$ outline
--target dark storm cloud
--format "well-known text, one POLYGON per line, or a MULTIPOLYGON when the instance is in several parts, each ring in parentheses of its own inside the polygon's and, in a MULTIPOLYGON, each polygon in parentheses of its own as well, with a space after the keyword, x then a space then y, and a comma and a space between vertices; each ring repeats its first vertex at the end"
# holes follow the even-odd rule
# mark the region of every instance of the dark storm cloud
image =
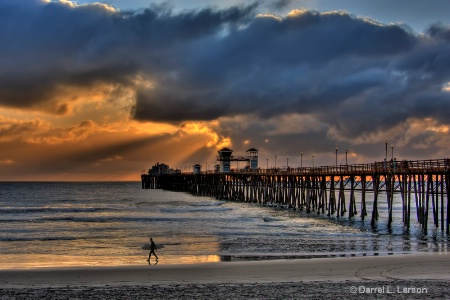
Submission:
POLYGON ((432 45, 428 44, 432 36, 419 37, 395 25, 387 26, 341 13, 300 12, 281 19, 272 17, 256 17, 243 28, 232 30, 222 37, 206 37, 187 46, 187 60, 181 60, 173 76, 164 76, 152 91, 139 91, 135 118, 174 122, 188 119, 207 120, 220 117, 251 113, 262 119, 288 113, 315 114, 322 120, 340 129, 344 134, 349 136, 376 129, 390 128, 412 117, 446 117, 432 107, 424 108, 428 102, 422 99, 429 97, 441 105, 447 106, 448 94, 440 90, 449 78, 445 68, 445 53, 446 43, 441 39, 432 45), (443 64, 428 65, 430 69, 426 75, 423 71, 425 61, 431 55, 439 55, 443 64))
POLYGON ((54 2, 47 3, 35 0, 14 1, 8 0, 0 2, 0 45, 0 104, 22 108, 35 107, 42 103, 54 101, 62 96, 58 92, 64 87, 93 88, 98 83, 112 83, 133 86, 129 78, 142 73, 152 78, 162 75, 168 70, 172 70, 184 60, 188 54, 184 49, 186 43, 216 33, 228 24, 240 24, 253 9, 255 5, 240 8, 236 7, 219 11, 208 9, 174 15, 163 6, 154 6, 138 14, 114 11, 105 5, 96 4, 88 5, 70 5, 66 3, 54 2))
POLYGON ((450 40, 450 28, 449 26, 445 26, 441 24, 434 24, 430 26, 427 31, 428 35, 435 38, 437 37, 442 38, 448 41, 450 40))
POLYGON ((272 2, 272 1, 267 4, 269 8, 271 8, 275 10, 280 10, 287 7, 295 2, 293 1, 295 0, 277 0, 272 2))
MULTIPOLYGON (((442 25, 432 25, 425 35, 417 35, 397 25, 385 25, 339 12, 323 13, 311 11, 298 11, 283 17, 255 16, 256 4, 226 9, 204 9, 174 13, 165 6, 153 6, 138 13, 114 11, 103 5, 69 5, 61 3, 46 3, 33 0, 15 1, 7 0, 0 3, 0 57, 0 104, 9 106, 27 108, 43 107, 50 102, 61 101, 63 88, 94 88, 99 83, 109 83, 128 87, 135 91, 136 101, 133 112, 135 119, 177 123, 187 120, 212 120, 217 118, 251 113, 256 118, 265 119, 289 113, 311 114, 330 126, 337 128, 346 136, 358 135, 368 131, 393 127, 410 118, 436 118, 448 124, 449 93, 441 89, 450 79, 450 46, 449 29, 442 25), (148 84, 137 81, 137 77, 144 79, 148 84)), ((280 7, 289 5, 291 1, 278 1, 274 4, 280 7)))

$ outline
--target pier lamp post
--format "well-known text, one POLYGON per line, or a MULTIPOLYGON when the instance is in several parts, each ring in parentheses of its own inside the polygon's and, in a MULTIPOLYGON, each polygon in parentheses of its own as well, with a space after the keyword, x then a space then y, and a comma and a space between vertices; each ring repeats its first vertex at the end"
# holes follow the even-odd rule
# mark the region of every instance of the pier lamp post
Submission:
POLYGON ((336 154, 335 158, 336 158, 335 160, 335 164, 337 168, 337 159, 338 152, 338 148, 337 146, 335 152, 336 150, 336 154))
POLYGON ((346 156, 345 155, 346 159, 346 166, 348 164, 347 161, 347 156, 348 150, 345 150, 346 156))
POLYGON ((394 156, 393 157, 394 149, 393 151, 394 147, 395 146, 391 145, 391 155, 392 155, 391 159, 393 160, 394 156))
POLYGON ((268 169, 268 158, 265 160, 267 160, 266 165, 266 169, 268 169))
POLYGON ((385 159, 387 162, 388 148, 388 143, 386 139, 385 141, 385 159))
POLYGON ((287 167, 289 167, 289 158, 287 156, 287 167))
POLYGON ((314 167, 314 154, 312 157, 313 169, 314 167))
POLYGON ((276 170, 276 165, 277 155, 275 155, 275 168, 276 170))

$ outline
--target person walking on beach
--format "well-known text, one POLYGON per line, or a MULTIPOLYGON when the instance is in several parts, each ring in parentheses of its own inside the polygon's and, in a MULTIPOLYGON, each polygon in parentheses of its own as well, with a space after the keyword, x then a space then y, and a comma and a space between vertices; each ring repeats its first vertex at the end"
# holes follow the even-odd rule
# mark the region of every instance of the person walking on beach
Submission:
POLYGON ((149 256, 147 261, 151 261, 150 260, 152 253, 156 258, 157 261, 158 259, 158 257, 155 252, 156 250, 156 246, 152 238, 150 238, 150 249, 149 256))

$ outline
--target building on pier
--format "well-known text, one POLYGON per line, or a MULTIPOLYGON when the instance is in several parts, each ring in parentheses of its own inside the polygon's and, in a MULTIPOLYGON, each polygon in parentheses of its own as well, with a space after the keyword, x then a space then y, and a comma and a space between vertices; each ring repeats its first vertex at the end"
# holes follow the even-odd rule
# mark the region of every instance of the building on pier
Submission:
POLYGON ((169 169, 170 169, 168 165, 163 163, 159 164, 161 163, 158 162, 150 169, 148 173, 152 175, 158 175, 165 174, 169 174, 169 169))
POLYGON ((230 172, 231 168, 232 152, 234 151, 228 148, 224 148, 218 151, 218 153, 217 161, 219 161, 220 165, 220 172, 225 173, 230 172))
POLYGON ((162 163, 160 164, 158 161, 150 170, 149 168, 148 174, 151 175, 158 175, 173 174, 177 174, 181 173, 181 171, 177 169, 170 168, 169 165, 162 163))
POLYGON ((228 148, 224 148, 218 151, 217 161, 219 162, 219 172, 223 173, 227 173, 231 171, 231 161, 237 161, 235 162, 243 161, 247 162, 247 169, 258 169, 258 149, 252 148, 246 151, 247 157, 238 157, 232 156, 233 150, 228 148))
POLYGON ((252 148, 246 151, 248 160, 248 164, 249 168, 254 170, 258 168, 258 150, 254 148, 252 148))
POLYGON ((201 174, 201 165, 199 164, 195 164, 193 167, 193 174, 201 174))

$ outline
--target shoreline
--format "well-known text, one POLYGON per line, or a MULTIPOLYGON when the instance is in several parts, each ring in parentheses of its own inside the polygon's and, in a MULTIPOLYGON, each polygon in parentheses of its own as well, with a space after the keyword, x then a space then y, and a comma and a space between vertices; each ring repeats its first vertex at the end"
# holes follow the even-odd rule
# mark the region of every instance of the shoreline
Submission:
MULTIPOLYGON (((0 271, 17 270, 61 269, 80 268, 124 267, 139 267, 147 264, 142 260, 146 255, 127 257, 127 260, 122 257, 111 257, 109 261, 114 261, 114 263, 102 264, 106 262, 94 259, 94 257, 82 257, 80 262, 80 256, 64 255, 62 261, 55 261, 53 256, 49 255, 30 255, 26 257, 22 255, 8 254, 0 256, 0 271)), ((192 265, 208 263, 234 262, 261 262, 266 261, 295 260, 324 259, 359 257, 376 257, 391 256, 433 254, 433 253, 440 254, 446 252, 422 252, 410 253, 406 252, 400 253, 386 252, 360 253, 337 253, 297 254, 279 254, 275 255, 265 254, 212 255, 182 256, 181 257, 173 256, 167 257, 161 256, 164 265, 192 265)))
POLYGON ((0 270, 0 294, 3 299, 67 299, 71 298, 88 299, 126 298, 131 299, 193 299, 254 299, 269 298, 273 299, 288 298, 294 299, 325 298, 379 299, 393 297, 401 299, 448 298, 450 294, 450 254, 412 254, 414 255, 322 258, 283 260, 225 262, 177 265, 164 265, 163 261, 156 265, 128 266, 48 268, 24 270, 0 270))
POLYGON ((102 266, 51 268, 17 269, 0 270, 0 284, 4 287, 43 286, 56 286, 141 285, 180 283, 257 283, 311 281, 353 281, 370 280, 374 281, 391 280, 439 280, 450 281, 450 254, 442 253, 433 253, 429 254, 414 254, 379 256, 296 259, 265 260, 261 261, 239 261, 190 264, 165 264, 162 259, 155 265, 102 266))

